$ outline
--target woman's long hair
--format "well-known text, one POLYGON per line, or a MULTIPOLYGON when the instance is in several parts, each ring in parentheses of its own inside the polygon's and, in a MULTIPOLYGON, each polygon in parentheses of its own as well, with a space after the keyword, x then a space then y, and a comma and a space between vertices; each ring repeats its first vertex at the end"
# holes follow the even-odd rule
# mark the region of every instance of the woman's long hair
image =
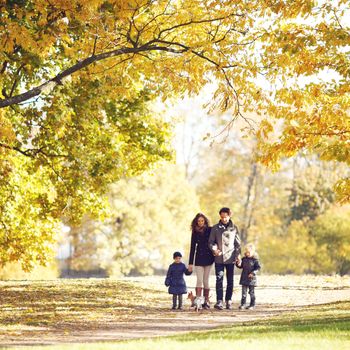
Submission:
POLYGON ((202 213, 197 213, 193 220, 192 219, 191 227, 192 233, 196 231, 198 219, 201 217, 204 219, 205 223, 204 229, 208 227, 209 227, 209 221, 207 217, 202 213))

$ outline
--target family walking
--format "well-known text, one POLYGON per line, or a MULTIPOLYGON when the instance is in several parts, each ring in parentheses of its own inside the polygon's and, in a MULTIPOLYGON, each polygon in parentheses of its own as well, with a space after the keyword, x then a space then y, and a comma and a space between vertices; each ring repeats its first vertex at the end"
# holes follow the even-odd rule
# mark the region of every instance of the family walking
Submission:
POLYGON ((181 252, 175 252, 173 255, 174 262, 170 265, 166 276, 165 285, 169 287, 168 292, 173 295, 173 302, 172 309, 182 309, 183 302, 182 295, 187 293, 187 289, 184 277, 184 275, 190 275, 194 270, 196 275, 196 286, 195 288, 196 298, 201 298, 203 291, 204 302, 201 306, 205 309, 210 309, 209 294, 210 290, 209 283, 209 278, 212 266, 215 261, 216 289, 216 301, 214 308, 219 310, 228 309, 232 309, 232 299, 234 280, 234 266, 242 269, 240 283, 242 286, 242 295, 239 309, 253 309, 255 305, 256 272, 261 268, 253 244, 248 244, 244 250, 244 257, 241 259, 241 244, 238 227, 231 221, 231 212, 229 208, 224 207, 219 210, 220 219, 218 223, 212 227, 210 227, 208 218, 202 213, 198 213, 193 220, 191 224, 192 233, 188 267, 181 261, 182 257, 181 252), (246 307, 246 301, 248 291, 250 296, 250 304, 246 307), (224 277, 226 274, 226 291, 224 300, 224 277))

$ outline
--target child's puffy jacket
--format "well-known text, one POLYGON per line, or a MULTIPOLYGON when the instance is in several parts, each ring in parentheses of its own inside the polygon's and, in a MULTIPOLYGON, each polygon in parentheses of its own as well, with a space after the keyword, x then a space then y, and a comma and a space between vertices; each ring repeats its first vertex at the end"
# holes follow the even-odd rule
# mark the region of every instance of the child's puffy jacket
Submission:
POLYGON ((236 262, 236 266, 242 269, 241 277, 240 279, 240 283, 241 285, 252 286, 256 286, 257 284, 256 273, 261 267, 258 258, 254 257, 243 257, 240 265, 239 266, 236 262), (249 274, 253 273, 253 278, 249 278, 249 274))
POLYGON ((169 267, 165 281, 165 285, 170 288, 168 290, 169 294, 185 294, 187 293, 187 289, 186 284, 184 278, 184 274, 187 275, 191 275, 192 272, 189 272, 184 263, 172 263, 169 267))

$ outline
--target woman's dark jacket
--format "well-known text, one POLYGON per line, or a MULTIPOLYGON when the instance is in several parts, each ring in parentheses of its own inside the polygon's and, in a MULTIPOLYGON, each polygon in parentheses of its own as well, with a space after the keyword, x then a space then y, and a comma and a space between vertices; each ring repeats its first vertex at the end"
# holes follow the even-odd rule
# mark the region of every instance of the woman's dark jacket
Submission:
POLYGON ((180 262, 182 263, 172 263, 169 267, 165 281, 165 286, 169 287, 168 291, 170 295, 171 294, 185 294, 187 293, 187 289, 186 284, 184 278, 184 274, 187 275, 191 275, 192 272, 188 271, 184 263, 180 262))
POLYGON ((191 240, 191 244, 189 258, 189 264, 193 266, 193 260, 195 266, 205 266, 212 265, 214 261, 214 257, 212 252, 208 246, 208 242, 211 230, 208 226, 204 231, 205 232, 200 232, 196 231, 192 232, 191 240))
POLYGON ((250 286, 256 286, 257 284, 256 273, 261 267, 259 261, 257 257, 243 257, 239 266, 236 262, 237 267, 242 269, 241 277, 240 279, 240 283, 241 285, 250 286), (253 278, 248 277, 251 272, 253 274, 253 278))

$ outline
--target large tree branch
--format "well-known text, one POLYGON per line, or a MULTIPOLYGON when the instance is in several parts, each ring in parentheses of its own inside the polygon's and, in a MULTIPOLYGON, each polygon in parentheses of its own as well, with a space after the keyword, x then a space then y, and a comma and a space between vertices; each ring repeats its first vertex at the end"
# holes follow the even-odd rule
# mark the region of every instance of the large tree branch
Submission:
POLYGON ((23 150, 20 148, 13 146, 8 145, 3 143, 0 143, 0 147, 18 152, 27 157, 33 158, 37 156, 39 154, 41 154, 48 158, 66 158, 70 155, 51 154, 47 153, 44 151, 44 147, 36 149, 29 149, 23 150))
POLYGON ((6 59, 3 63, 2 67, 0 71, 0 74, 3 74, 5 71, 8 65, 8 61, 6 59))
POLYGON ((72 74, 85 68, 93 63, 109 58, 119 56, 125 54, 133 54, 141 52, 154 51, 163 51, 175 53, 182 53, 187 49, 177 50, 170 47, 154 46, 147 46, 149 45, 135 48, 123 48, 91 56, 75 64, 69 68, 63 71, 48 81, 32 89, 21 94, 3 99, 0 99, 0 108, 22 103, 23 102, 29 100, 34 97, 39 96, 43 92, 48 90, 50 91, 58 85, 62 85, 65 78, 69 77, 72 74))
MULTIPOLYGON (((124 47, 101 53, 96 54, 96 45, 97 37, 95 37, 93 51, 92 55, 78 62, 60 73, 51 79, 23 93, 13 96, 4 95, 5 99, 0 99, 0 108, 20 104, 26 101, 30 102, 34 97, 38 97, 44 92, 48 92, 56 87, 63 84, 64 79, 96 62, 110 58, 123 55, 143 53, 151 51, 164 51, 179 54, 189 51, 216 66, 220 67, 219 63, 204 55, 204 53, 192 50, 190 47, 178 43, 162 41, 160 37, 164 34, 170 33, 179 28, 196 24, 211 23, 229 18, 235 16, 241 17, 245 14, 232 13, 226 16, 214 18, 207 18, 196 20, 194 19, 162 29, 158 34, 158 39, 152 41, 139 47, 138 43, 141 32, 152 22, 149 21, 145 26, 140 28, 136 26, 134 19, 137 18, 136 13, 140 8, 139 6, 136 10, 129 24, 129 28, 127 32, 127 40, 131 43, 133 47, 124 47), (131 38, 131 30, 133 26, 137 33, 136 38, 131 38)), ((162 13, 166 13, 167 5, 162 13)), ((231 66, 226 66, 223 68, 231 68, 231 66)), ((6 65, 1 69, 6 70, 6 65)))

